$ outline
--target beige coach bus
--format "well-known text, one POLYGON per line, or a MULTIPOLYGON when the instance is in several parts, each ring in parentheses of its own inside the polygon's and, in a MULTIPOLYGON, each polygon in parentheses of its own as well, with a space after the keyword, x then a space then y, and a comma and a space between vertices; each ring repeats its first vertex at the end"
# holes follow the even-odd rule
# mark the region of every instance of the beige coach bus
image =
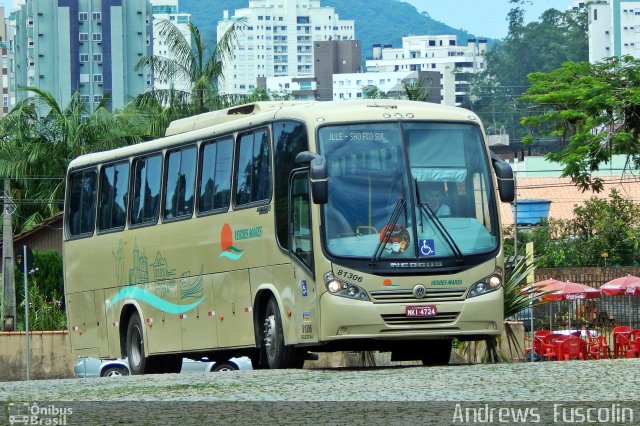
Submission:
POLYGON ((453 339, 474 340, 501 333, 503 318, 503 249, 497 203, 513 201, 513 176, 510 166, 490 154, 478 116, 467 110, 428 103, 394 100, 362 100, 333 102, 260 102, 174 121, 163 138, 123 148, 82 156, 70 162, 67 175, 64 232, 64 270, 67 313, 73 351, 102 358, 127 357, 133 374, 179 371, 182 357, 222 361, 234 356, 249 355, 255 368, 296 368, 315 352, 342 350, 390 350, 393 360, 422 360, 425 365, 448 363, 453 339))

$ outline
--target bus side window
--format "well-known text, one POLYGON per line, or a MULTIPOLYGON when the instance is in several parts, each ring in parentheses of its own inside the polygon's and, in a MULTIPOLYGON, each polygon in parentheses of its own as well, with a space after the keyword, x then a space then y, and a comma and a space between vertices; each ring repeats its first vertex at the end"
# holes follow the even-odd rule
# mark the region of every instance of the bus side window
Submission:
POLYGON ((160 154, 147 157, 133 159, 133 171, 131 192, 130 223, 133 225, 157 223, 160 201, 160 186, 162 162, 160 154))
POLYGON ((274 205, 278 242, 283 249, 289 250, 289 223, 290 225, 288 206, 288 189, 290 173, 296 167, 295 158, 298 153, 308 150, 307 128, 303 123, 292 121, 281 121, 273 124, 274 153, 274 205))
POLYGON ((230 188, 233 141, 232 139, 226 139, 215 142, 202 144, 200 160, 200 175, 198 185, 199 189, 198 196, 198 213, 209 213, 218 210, 224 210, 228 208, 230 199, 230 188))
POLYGON ((311 216, 308 172, 300 172, 293 175, 291 186, 290 216, 292 220, 291 252, 305 264, 308 268, 313 269, 313 260, 311 224, 311 216))
POLYGON ((94 169, 80 171, 70 176, 69 225, 69 236, 89 235, 93 232, 95 224, 96 200, 96 192, 97 174, 94 169))
POLYGON ((196 148, 193 146, 167 153, 166 165, 167 163, 164 193, 164 219, 170 219, 190 217, 193 212, 194 190, 196 162, 196 148))
POLYGON ((239 206, 245 204, 265 202, 268 201, 271 195, 271 179, 270 160, 269 135, 266 130, 259 130, 254 132, 242 135, 238 146, 236 180, 236 185, 235 204, 239 206))
POLYGON ((98 226, 98 230, 122 229, 125 225, 126 219, 127 193, 129 170, 129 163, 118 163, 120 164, 106 166, 102 168, 101 172, 100 187, 100 197, 98 226))

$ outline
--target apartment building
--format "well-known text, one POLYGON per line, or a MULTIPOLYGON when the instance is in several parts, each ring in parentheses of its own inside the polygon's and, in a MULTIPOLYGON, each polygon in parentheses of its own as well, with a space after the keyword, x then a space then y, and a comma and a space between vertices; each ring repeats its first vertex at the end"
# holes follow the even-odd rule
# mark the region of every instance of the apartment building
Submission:
POLYGON ((417 35, 402 38, 402 46, 397 48, 390 45, 382 46, 378 44, 373 46, 373 59, 366 60, 366 68, 368 72, 379 72, 383 73, 396 72, 407 73, 411 71, 434 71, 439 73, 442 88, 441 103, 449 105, 461 105, 465 96, 469 96, 469 75, 475 73, 483 71, 485 67, 485 62, 483 54, 487 49, 487 40, 482 40, 469 39, 466 45, 459 45, 456 35, 417 35))
POLYGON ((599 62, 608 57, 621 57, 627 55, 640 58, 640 0, 600 0, 586 3, 589 16, 589 62, 599 62))
POLYGON ((221 92, 228 94, 249 94, 257 87, 258 77, 262 82, 265 78, 274 77, 311 78, 315 77, 314 42, 321 41, 355 40, 355 31, 354 20, 341 20, 333 7, 321 6, 320 0, 249 0, 248 8, 236 9, 232 17, 226 10, 223 20, 218 23, 217 34, 218 40, 234 22, 240 19, 244 20, 245 28, 237 34, 237 44, 232 57, 224 65, 224 79, 220 83, 221 92))
MULTIPOLYGON (((153 76, 147 71, 134 71, 135 64, 143 57, 152 53, 152 8, 148 0, 56 0, 49 1, 25 0, 12 15, 15 32, 15 81, 17 86, 33 86, 52 93, 60 105, 67 105, 75 91, 94 108, 106 94, 110 95, 109 105, 115 109, 123 107, 135 97, 153 85, 153 76)), ((18 101, 28 96, 27 92, 19 91, 16 96, 18 101)))
POLYGON ((0 110, 0 116, 7 114, 12 104, 12 86, 11 78, 12 52, 13 48, 10 38, 10 31, 9 31, 6 23, 7 19, 4 6, 0 6, 0 19, 2 19, 0 26, 0 60, 2 65, 0 79, 0 87, 2 91, 2 107, 0 110))
MULTIPOLYGON (((191 19, 191 13, 179 13, 179 4, 178 0, 151 0, 153 20, 153 55, 171 59, 176 58, 172 51, 168 48, 166 40, 162 37, 161 30, 162 22, 168 21, 174 24, 184 36, 186 41, 191 45, 191 37, 188 26, 191 19)), ((163 90, 173 88, 180 91, 189 92, 191 88, 188 82, 179 80, 169 81, 161 78, 157 73, 154 77, 154 89, 159 90, 163 90)))
POLYGON ((406 98, 406 94, 404 88, 403 83, 416 83, 422 79, 424 89, 429 93, 429 102, 436 103, 441 103, 442 99, 440 73, 436 71, 397 71, 333 74, 333 100, 341 100, 358 99, 366 97, 362 90, 368 86, 374 86, 388 97, 393 98, 406 98))

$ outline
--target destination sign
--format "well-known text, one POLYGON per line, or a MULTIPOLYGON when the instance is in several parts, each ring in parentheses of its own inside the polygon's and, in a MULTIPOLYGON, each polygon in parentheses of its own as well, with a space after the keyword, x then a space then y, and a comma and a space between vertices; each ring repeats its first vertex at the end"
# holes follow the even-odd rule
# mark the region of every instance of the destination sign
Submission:
POLYGON ((376 142, 387 143, 390 139, 386 132, 376 131, 329 131, 326 140, 330 142, 376 142))

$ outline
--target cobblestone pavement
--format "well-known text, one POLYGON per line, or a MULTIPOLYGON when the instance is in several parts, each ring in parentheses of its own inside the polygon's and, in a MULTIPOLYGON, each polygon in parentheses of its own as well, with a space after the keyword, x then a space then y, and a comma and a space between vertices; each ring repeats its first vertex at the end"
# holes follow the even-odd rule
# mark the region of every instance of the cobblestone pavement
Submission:
POLYGON ((443 420, 432 414, 425 414, 424 410, 445 409, 445 423, 449 423, 454 409, 470 404, 482 408, 484 403, 523 406, 541 403, 544 411, 554 402, 612 405, 626 403, 634 407, 635 421, 640 421, 640 381, 638 377, 640 359, 616 360, 460 365, 441 367, 424 367, 418 366, 305 370, 245 370, 236 372, 175 374, 92 379, 71 379, 0 383, 0 404, 26 402, 40 406, 67 404, 76 408, 71 420, 82 418, 82 424, 115 424, 127 424, 133 419, 142 424, 176 424, 170 414, 182 413, 177 422, 184 424, 246 424, 245 420, 233 422, 240 410, 242 419, 251 417, 247 410, 256 415, 262 424, 300 424, 299 420, 289 423, 295 416, 285 413, 306 413, 304 419, 317 424, 343 424, 347 419, 354 424, 375 424, 385 419, 401 424, 428 423, 427 418, 443 420), (419 418, 409 421, 405 415, 419 412, 419 418), (362 415, 373 412, 379 413, 372 419, 362 415), (212 409, 220 422, 212 420, 212 409), (196 423, 184 422, 185 417, 196 423), (113 417, 115 412, 124 417, 113 417))

